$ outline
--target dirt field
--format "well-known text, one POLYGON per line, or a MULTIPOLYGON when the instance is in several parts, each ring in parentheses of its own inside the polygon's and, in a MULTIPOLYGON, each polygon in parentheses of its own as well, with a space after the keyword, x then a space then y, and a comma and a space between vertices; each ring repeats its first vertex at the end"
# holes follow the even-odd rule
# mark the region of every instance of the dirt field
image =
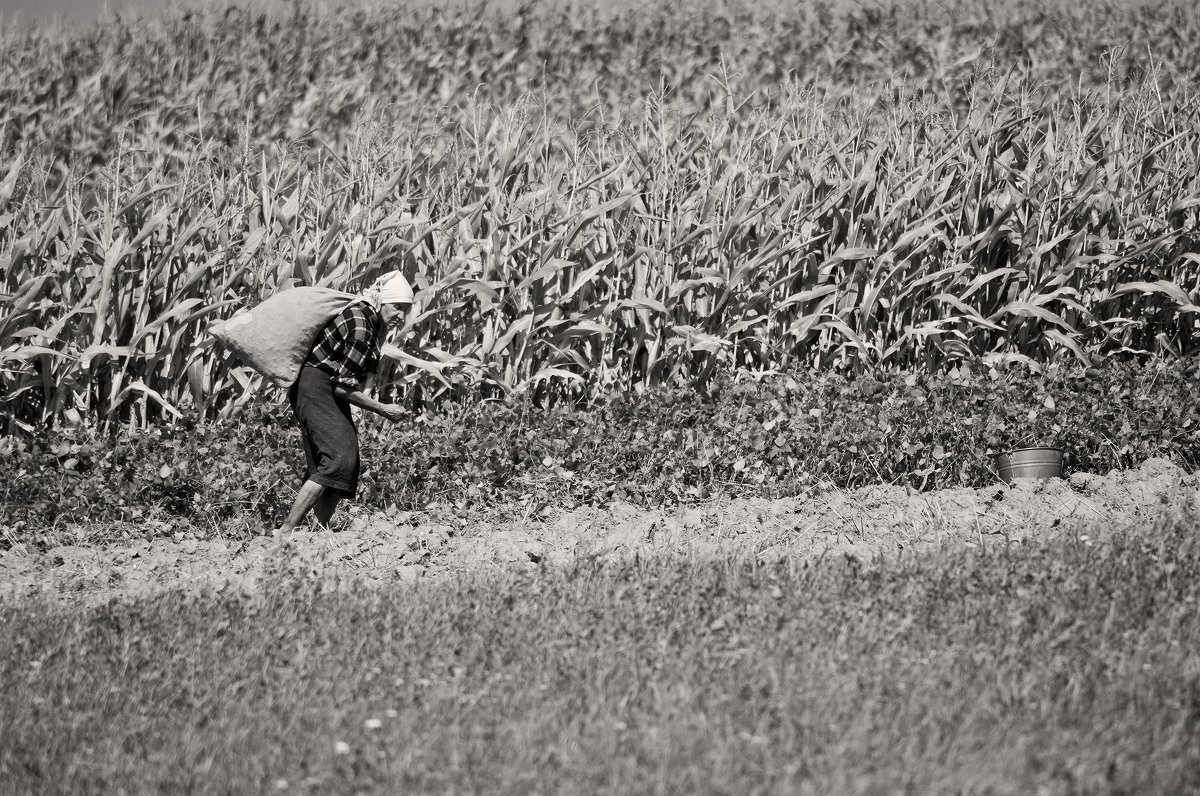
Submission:
POLYGON ((18 546, 0 555, 0 599, 41 593, 91 603, 173 589, 232 588, 255 590, 266 572, 283 567, 320 577, 380 581, 434 578, 458 571, 569 565, 581 559, 629 560, 636 556, 758 557, 812 559, 850 554, 866 559, 879 555, 892 556, 950 545, 990 546, 1026 542, 1062 533, 1076 533, 1086 545, 1118 529, 1151 527, 1163 514, 1195 516, 1200 509, 1200 475, 1187 473, 1165 459, 1151 459, 1137 469, 1098 475, 1077 472, 1068 479, 917 493, 898 487, 874 487, 851 491, 817 490, 802 498, 725 500, 674 509, 648 510, 626 504, 540 512, 537 516, 495 521, 463 520, 448 510, 357 517, 341 532, 298 532, 283 550, 269 537, 238 540, 179 538, 117 546, 67 545, 38 553, 18 546))

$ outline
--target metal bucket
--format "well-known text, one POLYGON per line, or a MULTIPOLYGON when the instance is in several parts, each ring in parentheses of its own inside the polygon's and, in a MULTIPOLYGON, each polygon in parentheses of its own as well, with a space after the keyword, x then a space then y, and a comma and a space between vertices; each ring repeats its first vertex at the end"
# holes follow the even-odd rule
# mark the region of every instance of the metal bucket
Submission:
POLYGON ((1030 447, 997 454, 996 459, 997 467, 1001 479, 1010 484, 1016 479, 1021 478, 1044 479, 1062 477, 1063 451, 1059 449, 1046 447, 1030 447))

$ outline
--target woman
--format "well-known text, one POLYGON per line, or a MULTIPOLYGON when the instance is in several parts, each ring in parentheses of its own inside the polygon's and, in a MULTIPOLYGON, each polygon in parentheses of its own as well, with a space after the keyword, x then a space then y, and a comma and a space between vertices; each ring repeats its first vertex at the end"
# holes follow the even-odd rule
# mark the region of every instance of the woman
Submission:
POLYGON ((306 463, 306 478, 286 519, 276 534, 282 542, 304 519, 311 509, 320 526, 327 526, 341 497, 354 498, 360 469, 358 434, 350 410, 351 405, 382 415, 395 423, 407 413, 400 405, 380 403, 362 392, 366 378, 378 368, 382 344, 388 330, 401 326, 413 302, 413 292, 407 280, 397 271, 382 277, 327 324, 318 337, 288 396, 302 434, 306 463))

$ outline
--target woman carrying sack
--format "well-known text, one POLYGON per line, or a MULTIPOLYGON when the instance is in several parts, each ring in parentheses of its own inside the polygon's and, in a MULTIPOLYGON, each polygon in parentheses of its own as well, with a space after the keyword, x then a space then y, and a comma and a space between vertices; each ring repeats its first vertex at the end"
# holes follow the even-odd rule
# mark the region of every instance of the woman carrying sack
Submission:
POLYGON ((328 526, 339 499, 355 497, 360 469, 358 434, 351 413, 351 405, 379 414, 395 423, 407 413, 400 405, 380 403, 363 392, 365 380, 378 369, 382 344, 388 331, 401 326, 413 302, 413 292, 407 280, 397 271, 384 275, 362 294, 362 299, 350 303, 324 326, 287 396, 301 430, 306 462, 305 480, 284 523, 275 534, 281 544, 312 510, 319 525, 328 526))

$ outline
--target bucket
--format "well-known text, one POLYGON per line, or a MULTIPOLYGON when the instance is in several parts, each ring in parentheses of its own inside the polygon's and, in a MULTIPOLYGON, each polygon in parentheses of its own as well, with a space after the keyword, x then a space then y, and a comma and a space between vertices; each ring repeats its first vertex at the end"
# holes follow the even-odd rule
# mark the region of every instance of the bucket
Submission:
POLYGON ((997 469, 1002 480, 1011 484, 1015 479, 1022 478, 1044 479, 1062 477, 1063 450, 1047 447, 1030 447, 1010 451, 996 455, 997 469))

